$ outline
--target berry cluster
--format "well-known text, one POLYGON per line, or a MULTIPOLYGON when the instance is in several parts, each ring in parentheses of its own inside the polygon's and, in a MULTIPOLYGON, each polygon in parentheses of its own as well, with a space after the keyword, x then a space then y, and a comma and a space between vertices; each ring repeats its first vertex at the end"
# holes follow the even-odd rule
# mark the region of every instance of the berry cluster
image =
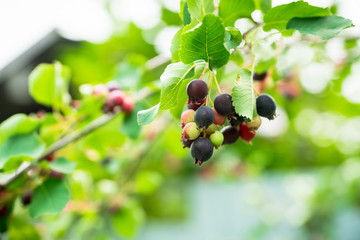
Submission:
POLYGON ((104 106, 104 111, 107 112, 113 112, 111 113, 122 111, 126 114, 127 114, 131 113, 134 107, 134 102, 132 98, 131 98, 118 87, 116 83, 110 82, 106 85, 102 84, 98 84, 93 87, 93 89, 92 94, 96 97, 101 98, 105 98, 106 100, 104 106))
POLYGON ((232 101, 231 94, 223 93, 217 96, 214 101, 214 108, 208 108, 206 99, 208 94, 208 86, 202 79, 195 79, 190 82, 187 87, 188 102, 187 105, 188 109, 183 112, 181 116, 181 126, 183 130, 181 140, 183 144, 183 148, 190 148, 190 152, 196 163, 200 165, 212 157, 214 146, 217 150, 221 145, 233 144, 240 138, 249 144, 255 136, 257 130, 261 124, 261 120, 260 116, 270 119, 274 119, 276 108, 275 100, 269 94, 262 94, 257 97, 256 104, 258 115, 253 120, 249 122, 243 117, 236 114, 232 101), (229 126, 224 126, 228 119, 229 126))

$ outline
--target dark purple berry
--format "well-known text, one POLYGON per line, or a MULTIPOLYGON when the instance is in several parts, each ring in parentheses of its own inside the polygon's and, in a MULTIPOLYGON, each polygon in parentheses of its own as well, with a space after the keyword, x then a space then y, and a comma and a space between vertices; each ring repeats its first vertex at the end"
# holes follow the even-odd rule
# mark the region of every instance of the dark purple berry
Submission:
POLYGON ((200 167, 202 163, 210 159, 213 153, 213 145, 209 139, 201 137, 200 137, 194 141, 191 145, 190 150, 191 154, 195 161, 195 164, 199 163, 200 167))
POLYGON ((33 192, 29 190, 30 191, 25 191, 22 196, 21 199, 22 204, 25 206, 29 205, 31 202, 33 192))
POLYGON ((203 80, 199 79, 194 79, 196 80, 192 80, 187 86, 187 89, 186 89, 189 100, 193 101, 197 101, 202 99, 206 97, 208 93, 208 87, 206 83, 203 80))
POLYGON ((202 106, 195 112, 195 116, 194 118, 196 123, 199 128, 208 127, 214 122, 215 116, 213 109, 207 106, 202 106))
POLYGON ((197 101, 191 101, 189 100, 187 104, 189 110, 190 109, 191 109, 195 111, 201 106, 204 105, 205 101, 206 101, 206 97, 197 101))
POLYGON ((253 80, 258 81, 262 81, 266 78, 267 74, 267 71, 265 71, 261 73, 254 72, 253 75, 253 80))
POLYGON ((274 119, 276 110, 276 105, 275 101, 270 95, 266 94, 262 94, 258 96, 256 100, 256 106, 258 115, 267 118, 271 120, 274 119))
POLYGON ((232 98, 230 94, 224 93, 217 96, 214 101, 214 107, 217 112, 218 113, 223 116, 228 117, 232 116, 233 115, 235 111, 233 106, 232 103, 232 98))
POLYGON ((229 144, 229 145, 234 143, 238 140, 239 136, 239 130, 231 126, 227 126, 222 129, 221 132, 224 136, 224 139, 223 144, 229 144))

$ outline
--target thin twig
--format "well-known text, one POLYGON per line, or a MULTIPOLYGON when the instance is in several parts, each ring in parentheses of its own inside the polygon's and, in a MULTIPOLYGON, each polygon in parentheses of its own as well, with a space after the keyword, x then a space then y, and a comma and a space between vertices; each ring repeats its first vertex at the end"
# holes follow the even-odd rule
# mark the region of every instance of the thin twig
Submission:
POLYGON ((217 80, 216 75, 217 74, 213 73, 214 77, 214 79, 217 89, 218 93, 221 94, 222 92, 220 88, 217 80))

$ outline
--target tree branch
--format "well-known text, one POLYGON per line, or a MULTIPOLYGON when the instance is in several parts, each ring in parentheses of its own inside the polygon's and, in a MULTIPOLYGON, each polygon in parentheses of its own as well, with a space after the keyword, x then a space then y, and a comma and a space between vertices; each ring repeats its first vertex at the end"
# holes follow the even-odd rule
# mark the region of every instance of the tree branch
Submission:
MULTIPOLYGON (((117 116, 117 114, 105 114, 91 122, 83 128, 75 131, 68 135, 60 139, 53 144, 49 146, 45 152, 39 157, 32 162, 37 163, 42 160, 46 159, 47 156, 62 148, 70 143, 75 141, 83 137, 93 131, 109 122, 117 116)), ((12 177, 6 182, 2 184, 2 188, 7 186, 17 179, 20 175, 27 171, 32 165, 33 164, 29 164, 28 166, 24 168, 19 171, 12 177)))

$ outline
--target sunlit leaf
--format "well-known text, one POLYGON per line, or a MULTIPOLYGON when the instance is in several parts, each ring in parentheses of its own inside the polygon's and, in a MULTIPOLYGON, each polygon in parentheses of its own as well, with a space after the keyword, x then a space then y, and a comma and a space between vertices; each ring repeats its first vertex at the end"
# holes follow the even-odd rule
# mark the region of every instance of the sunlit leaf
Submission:
POLYGON ((255 5, 253 1, 254 0, 221 0, 219 4, 219 15, 223 20, 225 26, 234 26, 235 21, 240 18, 245 17, 250 17, 252 12, 255 10, 255 5))

